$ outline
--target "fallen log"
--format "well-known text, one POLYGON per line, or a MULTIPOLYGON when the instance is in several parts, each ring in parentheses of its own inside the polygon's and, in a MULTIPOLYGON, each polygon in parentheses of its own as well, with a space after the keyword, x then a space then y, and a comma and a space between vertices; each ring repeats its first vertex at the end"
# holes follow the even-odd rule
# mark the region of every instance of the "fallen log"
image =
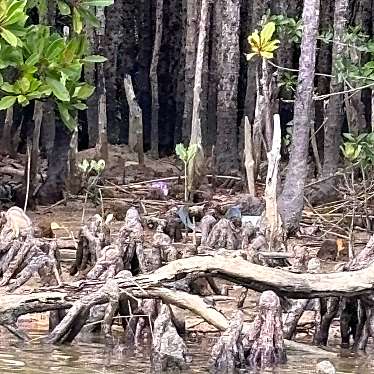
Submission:
POLYGON ((154 284, 179 279, 188 274, 199 273, 225 279, 256 291, 261 292, 268 290, 272 290, 279 295, 286 296, 292 298, 304 298, 309 299, 318 297, 337 296, 355 296, 373 293, 374 277, 374 264, 369 265, 366 269, 354 271, 328 273, 308 274, 302 273, 297 274, 284 270, 266 267, 253 264, 239 257, 233 258, 229 258, 225 256, 195 256, 188 258, 174 261, 159 269, 152 274, 139 277, 135 279, 142 280, 147 279, 154 284))

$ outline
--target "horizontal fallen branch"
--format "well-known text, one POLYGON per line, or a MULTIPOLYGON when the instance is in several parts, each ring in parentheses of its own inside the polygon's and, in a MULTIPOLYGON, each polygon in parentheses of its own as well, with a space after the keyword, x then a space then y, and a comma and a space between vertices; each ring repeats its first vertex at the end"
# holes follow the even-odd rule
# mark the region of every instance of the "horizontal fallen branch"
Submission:
POLYGON ((202 273, 231 281, 235 283, 259 292, 267 290, 272 290, 280 295, 292 298, 309 298, 332 296, 354 296, 373 293, 374 277, 374 264, 373 264, 362 270, 357 271, 313 274, 296 274, 285 270, 266 267, 253 264, 241 258, 229 258, 225 256, 195 256, 188 258, 174 261, 159 269, 152 274, 139 277, 135 279, 142 280, 147 279, 154 284, 158 284, 168 281, 173 281, 177 278, 179 279, 188 274, 195 273, 202 273))

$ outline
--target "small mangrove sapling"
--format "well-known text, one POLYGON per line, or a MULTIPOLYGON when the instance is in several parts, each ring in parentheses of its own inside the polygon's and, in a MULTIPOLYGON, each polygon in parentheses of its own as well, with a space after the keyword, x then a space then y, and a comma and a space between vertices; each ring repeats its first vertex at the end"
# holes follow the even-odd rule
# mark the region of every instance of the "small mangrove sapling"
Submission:
POLYGON ((187 171, 189 163, 196 157, 198 149, 198 145, 196 144, 190 144, 187 148, 182 144, 177 144, 175 150, 176 153, 179 158, 183 161, 184 165, 184 180, 185 178, 184 189, 185 200, 187 203, 190 192, 188 185, 188 175, 187 171))
MULTIPOLYGON (((87 185, 87 187, 81 221, 83 223, 84 219, 86 206, 88 197, 90 190, 96 187, 100 177, 104 170, 106 165, 105 160, 101 159, 97 161, 95 160, 89 160, 85 159, 77 165, 82 172, 87 185), (92 180, 90 177, 93 172, 94 174, 92 180)), ((101 202, 102 209, 103 211, 103 204, 101 194, 101 190, 99 189, 100 198, 101 202)))

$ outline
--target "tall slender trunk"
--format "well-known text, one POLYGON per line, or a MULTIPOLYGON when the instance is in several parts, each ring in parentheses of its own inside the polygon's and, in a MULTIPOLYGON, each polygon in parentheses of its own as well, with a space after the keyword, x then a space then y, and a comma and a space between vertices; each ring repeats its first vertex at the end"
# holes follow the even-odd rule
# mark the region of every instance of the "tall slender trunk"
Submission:
POLYGON ((206 36, 207 36, 208 0, 202 0, 201 5, 201 9, 199 31, 198 43, 195 73, 193 104, 190 145, 195 144, 197 145, 198 149, 196 156, 189 164, 188 175, 189 190, 197 186, 201 180, 202 172, 204 165, 204 153, 202 143, 201 109, 201 99, 204 61, 206 36))
MULTIPOLYGON (((116 142, 120 142, 121 120, 119 99, 122 86, 122 81, 118 76, 119 45, 124 36, 123 33, 124 22, 123 17, 123 8, 126 2, 117 0, 104 15, 104 8, 97 8, 98 18, 102 18, 105 23, 95 30, 98 40, 100 44, 101 54, 107 58, 107 62, 104 64, 105 86, 107 96, 111 99, 106 101, 106 110, 108 129, 116 133, 118 138, 116 142)), ((100 96, 96 95, 96 105, 99 105, 100 96)), ((102 64, 96 66, 100 69, 102 64)), ((99 114, 96 120, 96 126, 98 120, 99 114)))
POLYGON ((137 87, 137 92, 136 94, 139 105, 142 109, 143 131, 144 143, 146 147, 150 147, 151 132, 152 108, 152 101, 149 75, 152 58, 153 37, 152 26, 152 3, 148 0, 138 0, 138 15, 137 19, 138 23, 137 27, 139 35, 139 47, 137 55, 136 62, 138 69, 137 73, 132 75, 134 87, 137 87))
MULTIPOLYGON (((98 101, 97 90, 87 99, 87 108, 86 113, 87 119, 88 145, 90 148, 95 147, 98 139, 98 101)), ((84 67, 84 76, 86 81, 91 85, 96 86, 96 64, 89 64, 84 67)), ((88 40, 90 47, 91 53, 97 53, 96 33, 93 26, 87 25, 86 31, 88 40)))
POLYGON ((158 158, 159 154, 159 148, 158 150, 159 140, 159 96, 158 73, 158 65, 160 54, 161 43, 163 30, 163 0, 157 0, 156 7, 156 29, 153 50, 152 61, 150 71, 150 77, 152 97, 152 109, 151 132, 151 152, 154 158, 158 158))
MULTIPOLYGON (((319 154, 323 159, 324 130, 325 112, 325 101, 320 100, 315 102, 315 136, 319 154)), ((331 44, 320 41, 317 55, 316 72, 328 75, 331 71, 331 44)), ((320 5, 320 29, 323 33, 329 30, 333 21, 334 0, 329 0, 320 5)), ((316 76, 317 86, 317 94, 322 95, 329 93, 330 81, 330 77, 323 75, 316 76)))
POLYGON ((294 107, 293 132, 291 153, 283 191, 279 203, 280 213, 282 217, 284 227, 288 232, 298 228, 299 223, 303 207, 304 187, 307 171, 307 161, 311 122, 312 107, 313 103, 312 98, 314 87, 314 81, 316 54, 316 44, 318 33, 320 0, 304 0, 303 18, 303 33, 301 45, 301 50, 299 62, 299 69, 298 82, 294 107))
MULTIPOLYGON (((108 135, 107 128, 108 124, 107 109, 108 100, 107 102, 106 84, 106 80, 103 63, 98 66, 98 93, 99 97, 98 104, 98 137, 97 152, 99 157, 107 162, 108 162, 108 135)), ((103 8, 97 8, 97 17, 100 22, 100 26, 97 30, 98 41, 99 51, 103 51, 103 44, 105 32, 105 19, 106 21, 104 10, 103 8)))
POLYGON ((238 116, 237 109, 238 84, 240 55, 239 48, 240 18, 240 4, 238 0, 221 1, 221 14, 222 20, 221 39, 219 51, 218 69, 220 78, 217 97, 217 141, 216 145, 217 155, 217 168, 219 172, 231 174, 237 170, 239 166, 238 141, 238 116))
POLYGON ((334 174, 337 170, 340 157, 340 152, 339 150, 341 138, 341 133, 344 116, 343 109, 344 95, 336 93, 343 91, 345 85, 338 80, 338 62, 343 57, 345 47, 343 43, 344 33, 347 21, 348 0, 338 0, 335 2, 334 21, 334 31, 332 55, 332 76, 330 86, 330 93, 334 94, 329 99, 327 111, 327 118, 325 126, 323 176, 325 177, 334 174))
POLYGON ((212 146, 216 143, 217 101, 218 84, 219 80, 218 71, 218 64, 221 23, 220 6, 220 1, 211 2, 211 18, 210 37, 209 64, 208 91, 207 114, 207 137, 206 142, 208 146, 212 146))
MULTIPOLYGON (((34 123, 34 127, 32 137, 30 157, 31 158, 30 163, 30 176, 29 180, 30 184, 30 196, 31 198, 37 186, 37 175, 39 167, 39 145, 41 129, 42 122, 43 116, 43 103, 39 101, 35 101, 33 119, 34 123)), ((25 174, 25 180, 27 180, 27 176, 25 174)), ((25 168, 26 172, 27 174, 27 168, 25 168)))
POLYGON ((187 19, 187 0, 181 0, 181 12, 180 17, 182 28, 181 44, 180 55, 180 61, 183 61, 179 66, 178 74, 178 78, 176 93, 176 118, 174 130, 174 144, 180 143, 182 139, 183 125, 184 106, 185 98, 185 70, 186 52, 185 48, 186 42, 186 35, 187 29, 186 25, 187 19))
POLYGON ((193 97, 193 92, 195 71, 196 53, 197 42, 196 37, 198 30, 198 1, 193 1, 187 0, 187 23, 185 51, 186 56, 185 61, 185 95, 183 119, 182 136, 184 142, 188 143, 191 132, 193 97))

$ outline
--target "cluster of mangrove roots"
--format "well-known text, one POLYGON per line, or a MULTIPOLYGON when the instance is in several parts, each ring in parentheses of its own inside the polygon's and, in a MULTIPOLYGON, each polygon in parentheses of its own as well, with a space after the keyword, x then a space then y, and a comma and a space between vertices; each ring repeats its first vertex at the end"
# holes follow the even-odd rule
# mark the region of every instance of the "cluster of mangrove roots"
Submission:
POLYGON ((182 337, 184 322, 179 320, 174 312, 180 308, 192 311, 223 332, 211 351, 211 368, 228 370, 247 367, 267 367, 286 362, 286 343, 295 336, 298 322, 304 310, 313 310, 315 315, 315 330, 313 340, 314 345, 327 345, 330 323, 339 313, 343 346, 348 347, 353 336, 353 349, 365 350, 369 336, 374 336, 373 296, 371 291, 371 268, 374 257, 374 236, 363 251, 342 267, 339 273, 321 274, 319 259, 311 258, 304 247, 296 246, 291 255, 283 256, 278 252, 270 253, 264 236, 259 229, 248 223, 243 224, 234 210, 222 217, 216 208, 205 212, 197 207, 193 226, 187 212, 172 208, 161 218, 150 217, 142 218, 135 208, 129 208, 123 225, 116 236, 110 231, 108 219, 95 215, 84 224, 79 233, 76 259, 70 273, 77 276, 77 282, 68 285, 61 282, 58 250, 56 241, 36 238, 31 221, 19 208, 12 208, 1 216, 0 267, 1 285, 12 291, 24 284, 36 272, 49 287, 48 292, 31 295, 11 295, 0 308, 0 324, 22 339, 28 339, 27 335, 17 328, 17 319, 21 315, 33 312, 50 311, 50 332, 45 341, 54 344, 70 342, 79 335, 101 330, 108 344, 114 343, 112 327, 117 320, 122 325, 126 341, 132 345, 139 345, 148 340, 152 341, 152 365, 158 370, 184 368, 188 363, 187 349, 182 337), (237 300, 238 310, 230 321, 218 310, 209 295, 223 293, 214 281, 218 277, 245 287, 237 300), (241 310, 249 288, 261 292, 256 319, 250 324, 245 321, 241 310), (156 229, 151 239, 144 233, 144 224, 156 229), (186 243, 181 233, 188 230, 194 245, 186 243), (344 272, 349 272, 349 285, 344 277, 344 272), (190 257, 190 253, 200 254, 190 257))

